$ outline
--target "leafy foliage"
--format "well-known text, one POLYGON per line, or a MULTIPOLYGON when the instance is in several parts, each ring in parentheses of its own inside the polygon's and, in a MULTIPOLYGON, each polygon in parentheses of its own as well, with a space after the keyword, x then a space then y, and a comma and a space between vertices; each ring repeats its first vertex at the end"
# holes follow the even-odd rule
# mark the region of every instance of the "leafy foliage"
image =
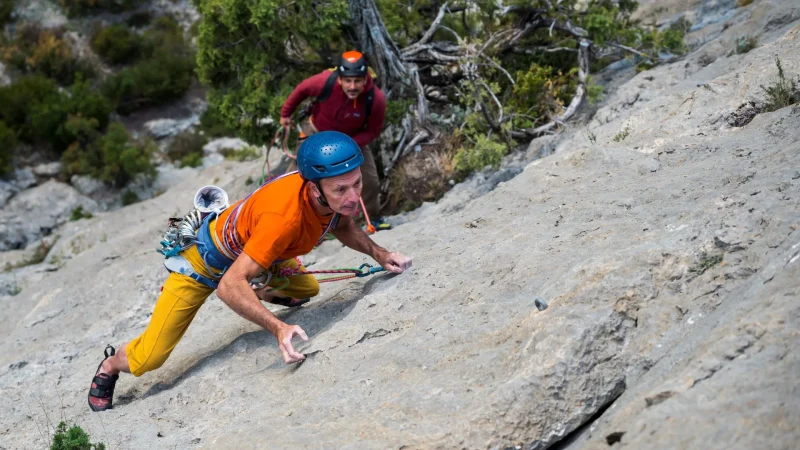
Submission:
POLYGON ((0 27, 4 26, 7 23, 11 20, 11 18, 15 4, 15 0, 3 0, 0 4, 0 27))
POLYGON ((132 139, 122 124, 116 122, 109 125, 107 133, 86 145, 75 142, 67 149, 62 158, 62 169, 67 176, 78 174, 90 175, 110 185, 117 187, 122 187, 139 175, 150 177, 155 176, 155 169, 151 161, 156 146, 151 142, 138 142, 132 139))
POLYGON ((142 2, 142 0, 57 0, 67 14, 72 17, 102 11, 117 12, 132 9, 142 2))
POLYGON ((185 131, 174 137, 167 150, 166 156, 173 162, 177 162, 180 167, 197 167, 202 164, 203 150, 203 146, 207 143, 207 139, 202 135, 189 131, 185 131))
POLYGON ((92 213, 84 210, 82 205, 80 205, 73 209, 70 216, 70 221, 75 221, 80 220, 85 218, 88 219, 93 217, 92 213))
POLYGON ((13 163, 14 152, 17 142, 16 135, 13 130, 6 125, 4 121, 0 121, 0 177, 8 174, 13 170, 12 161, 13 163))
POLYGON ((200 80, 212 86, 208 97, 211 103, 217 106, 227 126, 235 128, 240 136, 255 144, 267 144, 275 131, 258 125, 258 119, 269 116, 276 117, 284 100, 298 81, 331 65, 335 57, 345 46, 343 28, 348 18, 347 0, 333 0, 321 2, 313 0, 299 0, 292 2, 271 0, 193 0, 203 18, 199 26, 197 63, 200 80))
POLYGON ((63 421, 58 424, 51 445, 50 450, 105 450, 105 445, 101 443, 91 443, 89 435, 79 426, 75 425, 70 427, 63 421))
POLYGON ((102 88, 103 93, 117 105, 117 111, 122 114, 128 114, 143 107, 161 104, 179 98, 188 90, 192 82, 194 67, 194 54, 185 41, 179 25, 170 17, 161 17, 155 21, 144 37, 143 43, 135 45, 142 57, 135 65, 124 68, 116 74, 108 78, 102 88))
POLYGON ((776 64, 778 71, 778 76, 772 79, 768 86, 760 86, 767 96, 765 108, 765 111, 773 111, 798 102, 800 99, 800 77, 787 77, 783 69, 780 59, 776 55, 776 64))
POLYGON ((111 64, 120 64, 127 63, 135 59, 145 51, 145 43, 143 39, 129 27, 123 24, 117 24, 95 30, 91 40, 91 45, 93 50, 111 64))
POLYGON ((36 24, 22 24, 19 28, 13 41, 6 43, 0 50, 0 55, 5 62, 25 73, 37 73, 56 80, 62 84, 69 85, 77 78, 88 79, 94 77, 94 69, 86 62, 78 58, 68 40, 64 29, 45 29, 36 24))
POLYGON ((502 161, 503 156, 507 153, 507 147, 506 145, 487 135, 480 134, 476 136, 475 142, 470 147, 462 147, 456 154, 454 159, 455 167, 459 170, 467 172, 472 172, 482 170, 487 166, 497 168, 502 161))
POLYGON ((95 124, 96 130, 103 130, 107 124, 111 106, 110 102, 92 88, 88 81, 78 79, 67 91, 60 91, 53 81, 38 75, 22 77, 12 84, 0 88, 0 119, 9 127, 15 131, 21 140, 30 143, 47 143, 56 151, 61 152, 79 137, 76 126, 67 124, 74 117, 80 117, 95 124))

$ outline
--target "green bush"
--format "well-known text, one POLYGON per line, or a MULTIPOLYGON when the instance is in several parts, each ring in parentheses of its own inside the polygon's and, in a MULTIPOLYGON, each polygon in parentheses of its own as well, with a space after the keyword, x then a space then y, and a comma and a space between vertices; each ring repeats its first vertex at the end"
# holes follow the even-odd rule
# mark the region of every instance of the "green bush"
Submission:
POLYGON ((783 69, 780 59, 776 55, 776 65, 778 70, 778 74, 777 78, 773 78, 768 86, 760 86, 767 96, 765 110, 769 112, 791 105, 800 101, 800 77, 793 78, 787 77, 783 69))
POLYGON ((67 424, 63 421, 58 424, 51 445, 50 450, 105 450, 105 445, 101 443, 91 443, 89 435, 79 426, 76 425, 68 428, 67 424))
POLYGON ((91 44, 92 48, 96 53, 107 61, 112 64, 120 64, 127 63, 134 60, 142 54, 145 49, 145 43, 142 37, 125 25, 121 24, 117 24, 96 30, 91 39, 91 44))
POLYGON ((14 150, 17 142, 16 135, 13 130, 8 127, 3 121, 0 121, 0 176, 8 175, 13 169, 12 165, 14 154, 14 150))
POLYGON ((15 1, 13 0, 2 0, 0 3, 0 27, 4 26, 7 23, 11 20, 11 16, 13 12, 15 1))
POLYGON ((88 79, 94 77, 94 69, 89 63, 78 58, 66 38, 64 29, 45 29, 36 24, 23 24, 18 29, 15 39, 2 47, 2 60, 25 73, 38 73, 55 80, 64 85, 72 84, 77 77, 88 79))
POLYGON ((204 134, 206 136, 210 138, 231 136, 235 136, 235 131, 227 126, 219 111, 219 109, 209 104, 207 108, 200 117, 200 123, 199 128, 204 134))
POLYGON ((10 85, 0 87, 0 120, 4 121, 8 127, 14 130, 22 141, 32 143, 53 137, 58 127, 64 121, 63 106, 64 97, 53 81, 39 75, 28 75, 20 78, 10 85))
POLYGON ((116 13, 132 9, 143 2, 141 0, 57 0, 68 16, 74 17, 91 13, 96 13, 100 11, 106 11, 116 13))
POLYGON ((758 46, 758 36, 743 36, 736 39, 736 47, 728 53, 728 56, 732 56, 734 54, 743 54, 748 52, 758 46))
POLYGON ((172 18, 160 17, 143 36, 142 57, 135 65, 123 69, 107 79, 102 89, 104 94, 117 104, 117 111, 122 114, 128 114, 141 108, 167 102, 181 97, 190 87, 194 71, 194 54, 184 40, 180 27, 172 18))
POLYGON ((127 206, 139 202, 140 200, 139 196, 132 190, 125 190, 121 197, 121 202, 123 206, 127 206))
POLYGON ((507 151, 507 146, 485 135, 477 135, 474 143, 468 147, 463 147, 456 152, 454 159, 454 164, 457 170, 471 172, 483 170, 487 166, 498 167, 507 151))
POLYGON ((152 17, 150 13, 146 11, 139 11, 132 14, 126 21, 128 25, 134 28, 140 28, 149 25, 152 20, 152 17))
POLYGON ((66 91, 60 91, 53 81, 38 75, 23 76, 11 85, 0 87, 0 119, 15 132, 21 140, 30 143, 47 143, 57 152, 62 152, 73 142, 78 139, 78 135, 71 131, 75 126, 68 127, 67 123, 74 115, 96 123, 95 128, 100 132, 108 125, 108 116, 112 108, 111 104, 101 93, 91 87, 90 83, 79 79, 66 91))
POLYGON ((190 131, 186 131, 179 134, 173 139, 168 148, 166 155, 172 162, 176 162, 181 167, 197 167, 202 164, 203 150, 203 146, 207 143, 207 139, 203 136, 190 131))
POLYGON ((80 220, 85 218, 88 219, 93 217, 92 213, 83 209, 83 206, 79 205, 79 206, 73 209, 71 213, 70 220, 75 221, 80 220))
POLYGON ((62 164, 65 175, 81 174, 90 175, 110 185, 117 187, 122 187, 139 175, 150 177, 155 176, 155 168, 150 160, 156 146, 151 142, 138 142, 133 140, 121 123, 111 123, 105 135, 86 145, 82 145, 77 142, 73 143, 62 156, 62 164))
POLYGON ((237 150, 235 149, 225 148, 220 150, 219 153, 227 160, 232 160, 241 162, 258 159, 262 156, 262 152, 256 147, 248 146, 237 150))

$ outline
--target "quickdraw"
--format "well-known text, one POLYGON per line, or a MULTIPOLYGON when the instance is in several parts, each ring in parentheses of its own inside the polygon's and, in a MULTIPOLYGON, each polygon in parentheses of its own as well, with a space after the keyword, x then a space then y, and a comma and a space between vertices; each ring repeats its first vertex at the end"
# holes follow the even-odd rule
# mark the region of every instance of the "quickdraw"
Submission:
MULTIPOLYGON (((340 281, 353 278, 363 278, 386 270, 380 266, 372 266, 366 262, 357 268, 346 268, 322 270, 300 270, 292 268, 282 268, 274 278, 283 282, 280 286, 271 288, 265 292, 277 291, 285 288, 290 284, 289 277, 300 275, 337 275, 330 277, 317 279, 318 283, 340 281)), ((264 289, 272 278, 272 274, 267 271, 267 275, 261 279, 258 283, 251 283, 251 287, 256 290, 264 289)), ((296 258, 299 266, 300 258, 296 258)))

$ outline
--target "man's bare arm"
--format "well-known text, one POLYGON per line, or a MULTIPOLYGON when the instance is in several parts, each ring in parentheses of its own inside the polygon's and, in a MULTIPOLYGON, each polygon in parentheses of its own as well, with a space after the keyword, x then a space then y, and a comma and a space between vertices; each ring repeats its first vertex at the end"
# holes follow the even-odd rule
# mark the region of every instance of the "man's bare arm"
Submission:
POLYGON ((333 232, 334 236, 341 242, 348 247, 370 256, 378 262, 381 266, 390 271, 396 273, 401 273, 411 266, 411 259, 397 252, 390 252, 377 244, 348 216, 342 216, 337 228, 333 232))
POLYGON ((304 331, 298 325, 289 325, 281 321, 262 305, 259 299, 249 284, 249 280, 261 274, 265 269, 249 256, 243 252, 222 277, 217 290, 218 297, 228 306, 242 317, 266 329, 276 337, 283 359, 286 364, 304 360, 305 356, 294 350, 291 341, 295 334, 300 336, 304 341, 308 339, 304 331))

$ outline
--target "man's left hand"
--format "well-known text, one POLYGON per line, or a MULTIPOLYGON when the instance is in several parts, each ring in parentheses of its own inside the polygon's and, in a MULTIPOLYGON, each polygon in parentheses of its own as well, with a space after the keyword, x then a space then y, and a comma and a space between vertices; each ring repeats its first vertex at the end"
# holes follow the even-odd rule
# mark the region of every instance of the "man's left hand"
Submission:
POLYGON ((385 252, 380 255, 376 259, 385 270, 395 273, 402 273, 412 266, 412 259, 398 252, 385 252))

